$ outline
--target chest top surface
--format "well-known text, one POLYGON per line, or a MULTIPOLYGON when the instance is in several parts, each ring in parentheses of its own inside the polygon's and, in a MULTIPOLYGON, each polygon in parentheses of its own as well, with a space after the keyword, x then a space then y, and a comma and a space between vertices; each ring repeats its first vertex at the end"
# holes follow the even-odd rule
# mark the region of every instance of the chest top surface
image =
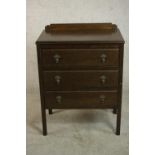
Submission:
MULTIPOLYGON (((102 43, 124 43, 124 40, 119 29, 117 27, 115 32, 106 33, 102 31, 91 31, 83 32, 79 29, 77 32, 71 31, 69 32, 65 31, 67 32, 62 31, 58 33, 47 33, 44 29, 42 32, 36 42, 37 44, 52 43, 65 43, 69 42, 78 43, 87 43, 91 42, 102 43)), ((66 28, 69 24, 65 24, 66 28)), ((97 23, 96 25, 98 25, 97 23)))

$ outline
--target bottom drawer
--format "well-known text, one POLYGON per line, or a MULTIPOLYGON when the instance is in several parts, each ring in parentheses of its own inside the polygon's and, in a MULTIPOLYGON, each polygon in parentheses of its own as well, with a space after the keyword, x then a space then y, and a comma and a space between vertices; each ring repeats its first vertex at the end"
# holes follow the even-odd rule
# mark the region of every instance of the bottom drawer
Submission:
POLYGON ((116 106, 117 102, 117 91, 102 91, 98 92, 95 91, 91 92, 46 92, 45 95, 45 107, 48 108, 56 108, 61 109, 65 108, 69 109, 80 108, 113 108, 116 106))

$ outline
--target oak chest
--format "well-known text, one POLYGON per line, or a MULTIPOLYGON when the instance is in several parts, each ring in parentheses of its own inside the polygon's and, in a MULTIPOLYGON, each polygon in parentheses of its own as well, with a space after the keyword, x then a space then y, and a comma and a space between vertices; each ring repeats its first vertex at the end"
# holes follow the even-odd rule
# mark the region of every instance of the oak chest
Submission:
POLYGON ((52 114, 52 109, 106 109, 113 109, 113 112, 117 115, 116 128, 116 135, 120 135, 121 111, 122 85, 123 57, 124 41, 119 30, 116 25, 110 24, 53 24, 46 27, 36 42, 37 48, 38 61, 39 81, 40 85, 41 107, 42 113, 43 135, 47 135, 46 110, 47 108, 49 110, 49 114, 52 114))

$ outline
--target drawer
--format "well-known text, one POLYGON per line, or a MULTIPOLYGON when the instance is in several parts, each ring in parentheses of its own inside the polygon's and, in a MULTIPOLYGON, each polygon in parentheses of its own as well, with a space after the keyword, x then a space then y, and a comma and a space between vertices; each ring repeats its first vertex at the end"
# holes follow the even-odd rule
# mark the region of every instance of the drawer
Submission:
POLYGON ((53 68, 74 68, 78 67, 78 68, 100 67, 100 68, 108 66, 118 66, 119 64, 119 49, 117 48, 107 48, 105 49, 42 49, 41 54, 41 64, 46 68, 50 67, 53 68))
POLYGON ((117 88, 118 84, 118 71, 116 70, 110 70, 108 71, 44 71, 44 75, 43 73, 44 79, 44 89, 47 90, 60 91, 67 90, 71 91, 72 90, 101 90, 111 88, 117 88))
POLYGON ((98 92, 93 91, 89 92, 46 92, 45 95, 45 107, 48 108, 113 108, 116 106, 117 102, 117 92, 115 91, 106 91, 98 92))

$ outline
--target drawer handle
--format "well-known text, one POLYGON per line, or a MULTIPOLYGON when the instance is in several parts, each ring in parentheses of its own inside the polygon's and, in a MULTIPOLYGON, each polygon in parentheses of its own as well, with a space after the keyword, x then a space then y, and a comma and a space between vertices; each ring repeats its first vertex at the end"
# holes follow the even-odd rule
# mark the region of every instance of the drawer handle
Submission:
POLYGON ((56 75, 55 78, 57 85, 61 84, 60 83, 61 77, 58 75, 56 75))
POLYGON ((61 56, 57 54, 56 54, 52 57, 54 58, 56 63, 59 63, 60 61, 61 56))
POLYGON ((102 54, 101 57, 102 64, 103 63, 107 62, 106 61, 107 55, 106 54, 102 54))
POLYGON ((61 103, 62 99, 62 97, 60 96, 56 96, 56 103, 61 103))
POLYGON ((103 75, 100 77, 102 83, 103 85, 106 81, 106 77, 107 76, 103 75))
POLYGON ((105 102, 105 97, 106 96, 102 95, 100 97, 100 102, 103 103, 105 102))

